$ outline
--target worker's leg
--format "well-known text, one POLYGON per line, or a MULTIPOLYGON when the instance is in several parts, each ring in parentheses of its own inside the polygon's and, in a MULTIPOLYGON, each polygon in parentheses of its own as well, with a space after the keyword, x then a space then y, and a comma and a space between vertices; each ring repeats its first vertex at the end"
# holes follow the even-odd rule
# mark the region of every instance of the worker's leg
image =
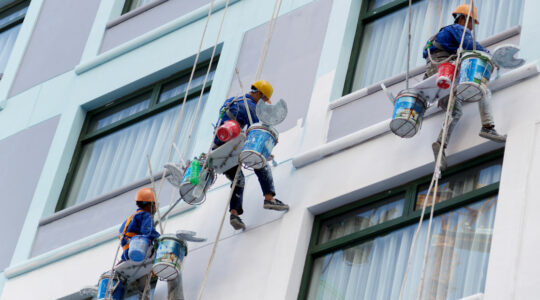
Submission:
POLYGON ((286 210, 290 207, 279 200, 274 198, 275 194, 273 179, 270 166, 267 164, 262 168, 253 170, 254 171, 259 181, 262 190, 264 195, 264 209, 282 210, 286 210))
POLYGON ((136 280, 136 283, 139 295, 138 298, 140 300, 150 300, 151 298, 151 292, 150 281, 152 274, 151 276, 151 273, 149 274, 140 278, 136 280), (147 285, 148 283, 148 287, 146 292, 145 294, 145 289, 147 285))
MULTIPOLYGON (((462 115, 462 102, 455 98, 453 110, 449 122, 444 144, 442 141, 442 138, 444 126, 444 120, 443 123, 443 127, 440 132, 437 141, 432 144, 432 148, 436 162, 439 151, 443 146, 443 149, 440 166, 441 172, 447 168, 447 164, 445 152, 446 147, 454 129, 462 115)), ((442 103, 441 107, 445 110, 447 109, 448 99, 441 99, 439 103, 442 103)))
POLYGON ((491 102, 492 102, 491 97, 491 93, 488 91, 487 95, 479 101, 479 105, 478 105, 482 126, 479 136, 483 137, 496 142, 506 142, 506 135, 500 135, 495 129, 495 123, 494 123, 492 107, 491 102))
POLYGON ((182 281, 182 277, 181 273, 173 280, 167 281, 168 293, 168 300, 184 300, 183 288, 182 281))
MULTIPOLYGON (((242 171, 240 170, 238 174, 237 181, 236 185, 231 197, 230 202, 229 208, 230 214, 230 223, 235 230, 246 229, 245 225, 239 215, 243 214, 243 210, 242 206, 243 200, 243 194, 245 183, 245 179, 242 171)), ((235 166, 224 173, 229 180, 233 181, 236 174, 237 168, 239 166, 235 166)))

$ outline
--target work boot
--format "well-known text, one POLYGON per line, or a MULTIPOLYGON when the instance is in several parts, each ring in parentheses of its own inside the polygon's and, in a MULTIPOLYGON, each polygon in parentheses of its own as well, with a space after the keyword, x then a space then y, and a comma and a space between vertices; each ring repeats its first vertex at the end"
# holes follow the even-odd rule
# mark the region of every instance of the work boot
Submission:
POLYGON ((246 228, 246 227, 241 218, 238 216, 231 214, 230 217, 230 223, 235 230, 245 230, 246 228))
POLYGON ((290 207, 286 204, 285 204, 276 198, 275 197, 272 201, 266 200, 264 200, 264 209, 267 209, 281 211, 288 210, 289 208, 290 207))
MULTIPOLYGON (((441 143, 437 141, 432 144, 432 148, 435 160, 435 162, 437 161, 437 157, 441 147, 441 143)), ((445 152, 444 148, 443 150, 440 165, 440 171, 444 171, 447 167, 447 164, 445 152)))
POLYGON ((506 140, 507 135, 502 135, 497 132, 494 127, 495 126, 493 126, 488 128, 486 127, 482 127, 479 136, 490 140, 495 142, 504 143, 506 140))

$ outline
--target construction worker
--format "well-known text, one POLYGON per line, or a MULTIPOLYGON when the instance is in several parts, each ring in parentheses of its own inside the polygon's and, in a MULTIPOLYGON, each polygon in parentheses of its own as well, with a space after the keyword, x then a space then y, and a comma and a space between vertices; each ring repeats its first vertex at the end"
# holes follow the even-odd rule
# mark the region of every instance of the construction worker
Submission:
MULTIPOLYGON (((271 103, 270 99, 273 93, 273 87, 265 80, 259 80, 252 84, 250 92, 243 97, 233 97, 226 100, 220 110, 221 114, 221 124, 228 120, 236 120, 243 129, 246 125, 251 126, 246 108, 246 101, 253 123, 259 122, 256 112, 256 103, 261 100, 267 103, 271 103)), ((269 166, 267 164, 265 167, 254 170, 259 182, 264 195, 263 206, 265 209, 269 209, 281 211, 290 209, 288 205, 275 198, 275 193, 272 174, 269 166)), ((244 175, 240 169, 238 176, 236 185, 230 203, 230 223, 235 230, 245 229, 245 225, 239 216, 243 213, 242 205, 243 199, 243 193, 245 182, 244 175)), ((237 166, 235 166, 224 172, 228 179, 233 181, 236 173, 237 166)), ((225 143, 220 141, 217 137, 214 140, 214 149, 225 143)))
MULTIPOLYGON (((471 5, 463 4, 457 7, 452 14, 454 18, 454 24, 441 28, 439 32, 428 40, 423 52, 423 56, 427 61, 426 71, 424 79, 438 73, 438 64, 445 61, 453 61, 459 48, 464 30, 465 30, 465 35, 463 43, 463 49, 468 50, 473 50, 475 46, 477 51, 490 52, 481 45, 474 41, 471 31, 473 28, 473 22, 479 25, 476 6, 472 12, 472 18, 469 14, 471 5), (467 23, 467 29, 464 28, 467 23)), ((479 110, 482 126, 479 136, 483 137, 496 142, 506 142, 506 135, 500 135, 495 129, 491 105, 490 92, 488 95, 479 101, 479 110)), ((442 137, 443 130, 441 129, 438 139, 431 145, 436 159, 442 144, 443 148, 442 158, 440 167, 442 172, 447 166, 446 157, 444 150, 455 127, 462 115, 462 108, 463 102, 455 97, 455 101, 451 120, 448 126, 446 138, 443 144, 442 137)), ((448 101, 449 97, 444 97, 439 100, 439 106, 445 110, 447 109, 448 101)))

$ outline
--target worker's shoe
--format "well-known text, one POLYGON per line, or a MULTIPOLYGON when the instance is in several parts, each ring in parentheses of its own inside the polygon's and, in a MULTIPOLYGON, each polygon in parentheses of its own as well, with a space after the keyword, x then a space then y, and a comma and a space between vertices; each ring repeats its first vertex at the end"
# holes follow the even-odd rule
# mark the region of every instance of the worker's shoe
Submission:
POLYGON ((232 227, 236 230, 245 230, 246 228, 246 227, 241 218, 238 216, 231 214, 230 217, 230 223, 232 227))
POLYGON ((275 198, 271 201, 267 200, 264 200, 264 209, 267 209, 281 211, 288 210, 289 208, 290 207, 286 204, 275 198))
MULTIPOLYGON (((437 161, 437 157, 441 147, 441 143, 437 141, 432 144, 432 148, 435 160, 435 162, 437 161)), ((440 171, 444 171, 447 167, 447 162, 445 152, 443 148, 442 155, 440 165, 440 171)))
POLYGON ((487 127, 482 127, 481 132, 480 130, 479 136, 490 140, 495 142, 504 143, 506 140, 507 135, 502 135, 497 132, 494 127, 486 128, 487 127))

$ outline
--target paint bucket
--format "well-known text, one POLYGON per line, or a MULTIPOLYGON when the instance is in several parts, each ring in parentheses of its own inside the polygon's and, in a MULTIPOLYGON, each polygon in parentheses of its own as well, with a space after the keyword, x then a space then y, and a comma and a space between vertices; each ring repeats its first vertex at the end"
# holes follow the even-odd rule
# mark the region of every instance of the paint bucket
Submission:
POLYGON ((486 95, 491 74, 494 68, 490 55, 481 51, 464 51, 462 54, 458 79, 455 95, 458 99, 467 102, 476 102, 481 100, 486 95))
POLYGON ((98 285, 97 300, 119 300, 123 299, 125 291, 124 286, 124 280, 120 277, 118 273, 114 273, 111 284, 109 285, 109 281, 111 277, 109 270, 101 275, 98 285), (107 291, 108 286, 110 291, 107 291))
POLYGON ((241 130, 239 123, 233 120, 227 120, 218 128, 216 134, 219 140, 223 142, 226 142, 236 137, 240 134, 241 130))
POLYGON ((246 140, 239 158, 240 162, 247 168, 252 169, 259 169, 264 167, 273 149, 277 142, 279 134, 273 127, 259 123, 256 123, 249 127, 246 140))
POLYGON ((148 249, 150 244, 150 240, 146 236, 140 235, 135 235, 131 239, 130 238, 128 255, 130 260, 137 262, 141 262, 142 261, 146 258, 147 252, 148 249))
MULTIPOLYGON (((200 171, 199 180, 199 184, 197 185, 192 184, 190 180, 192 169, 191 164, 187 164, 191 166, 187 168, 182 179, 182 183, 179 188, 179 192, 181 197, 186 203, 194 205, 201 204, 204 200, 207 189, 211 186, 214 180, 214 174, 208 167, 200 171), (203 192, 199 194, 197 193, 197 189, 200 189, 202 186, 203 192)), ((201 167, 204 163, 204 159, 200 161, 201 167)))
POLYGON ((441 63, 438 67, 437 82, 436 80, 437 86, 441 89, 448 89, 450 86, 452 82, 455 69, 455 65, 453 63, 445 62, 446 63, 441 63))
POLYGON ((393 133, 403 138, 409 138, 415 135, 421 127, 423 116, 427 107, 427 102, 420 92, 414 89, 402 90, 396 97, 394 104, 394 109, 391 122, 390 123, 390 128, 393 133))
POLYGON ((187 246, 184 241, 180 240, 175 235, 167 234, 165 235, 161 235, 157 240, 157 248, 156 255, 152 269, 153 273, 161 280, 174 280, 179 274, 184 257, 187 255, 187 246))

